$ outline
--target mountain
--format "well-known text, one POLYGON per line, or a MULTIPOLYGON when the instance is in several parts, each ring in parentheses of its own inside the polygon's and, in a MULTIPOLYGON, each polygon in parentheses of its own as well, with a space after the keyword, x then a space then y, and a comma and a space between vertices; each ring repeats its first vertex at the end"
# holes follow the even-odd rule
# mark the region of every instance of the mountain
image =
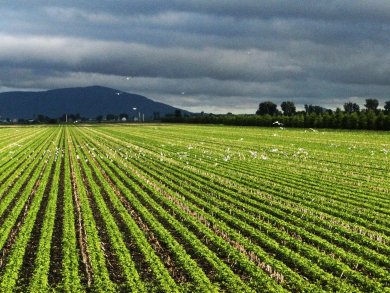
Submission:
POLYGON ((167 114, 174 114, 175 110, 180 110, 184 114, 189 112, 155 101, 140 95, 120 91, 115 89, 99 86, 91 86, 89 87, 82 87, 58 89, 39 92, 8 92, 0 93, 0 111, 1 119, 8 118, 12 119, 17 118, 33 118, 40 114, 53 118, 61 117, 64 114, 79 114, 83 117, 94 118, 99 115, 116 114, 125 113, 132 117, 137 117, 140 113, 145 115, 145 120, 154 118, 154 113, 159 113, 160 117, 164 117, 167 114))

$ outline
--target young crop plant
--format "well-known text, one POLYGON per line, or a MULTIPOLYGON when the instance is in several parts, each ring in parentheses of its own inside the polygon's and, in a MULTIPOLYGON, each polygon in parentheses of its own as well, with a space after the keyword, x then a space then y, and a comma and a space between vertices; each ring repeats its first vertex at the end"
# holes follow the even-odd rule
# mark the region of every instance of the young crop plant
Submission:
POLYGON ((390 292, 390 191, 388 184, 390 169, 390 143, 386 132, 348 131, 219 126, 154 124, 136 125, 99 125, 21 126, 0 128, 0 292, 390 292))

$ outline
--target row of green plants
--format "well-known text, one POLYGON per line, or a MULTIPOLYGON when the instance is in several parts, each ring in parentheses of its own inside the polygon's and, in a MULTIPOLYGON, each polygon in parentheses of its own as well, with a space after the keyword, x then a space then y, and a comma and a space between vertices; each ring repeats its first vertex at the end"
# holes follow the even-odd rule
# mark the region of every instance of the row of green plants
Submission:
POLYGON ((0 292, 11 292, 16 290, 43 291, 159 291, 163 292, 202 291, 262 292, 313 291, 384 292, 390 288, 389 259, 389 203, 383 175, 389 171, 388 166, 376 163, 378 159, 388 160, 386 138, 376 134, 375 139, 365 138, 366 133, 324 133, 245 128, 151 125, 139 127, 109 126, 88 128, 75 126, 24 128, 14 132, 7 128, 0 131, 0 205, 0 292), (53 237, 61 238, 60 280, 54 285, 50 283, 53 237), (28 247, 35 250, 28 279, 21 279, 28 247), (59 236, 54 227, 58 217, 62 217, 62 230, 59 236), (63 210, 57 213, 60 197, 63 202, 63 210), (32 235, 39 237, 32 248, 32 235), (361 143, 353 148, 357 138, 361 143), (41 227, 35 232, 39 221, 41 227))
MULTIPOLYGON (((267 185, 268 184, 274 184, 273 181, 277 180, 283 183, 288 179, 287 177, 291 175, 289 173, 286 178, 278 178, 282 175, 280 174, 277 175, 279 176, 273 176, 273 174, 270 174, 268 182, 267 184, 267 181, 263 182, 267 185)), ((346 192, 344 188, 344 187, 336 184, 337 189, 340 194, 339 196, 344 196, 342 195, 346 192)), ((294 183, 293 185, 287 188, 284 187, 283 184, 278 185, 283 187, 287 193, 291 193, 294 187, 294 183)), ((299 178, 295 180, 297 180, 301 181, 299 185, 298 185, 300 189, 301 184, 305 184, 305 181, 310 178, 307 178, 303 180, 302 180, 299 178)), ((283 165, 283 161, 277 161, 279 162, 275 165, 283 165)), ((379 215, 376 214, 374 214, 370 216, 370 220, 374 218, 371 218, 379 215)), ((319 193, 320 192, 324 192, 323 188, 318 188, 319 193)), ((337 196, 335 195, 334 197, 332 194, 329 196, 333 196, 334 199, 337 200, 337 196)), ((313 204, 310 200, 306 200, 309 204, 313 204)), ((310 190, 310 186, 312 186, 313 185, 308 185, 308 193, 310 190)), ((346 196, 350 197, 354 194, 349 194, 351 195, 346 195, 346 196)), ((236 167, 233 167, 233 171, 232 171, 234 174, 234 171, 236 167)), ((233 180, 235 177, 235 175, 233 174, 232 175, 233 180)), ((254 179, 249 177, 248 180, 252 180, 254 179)), ((308 199, 310 196, 310 192, 307 196, 308 199)), ((371 192, 373 195, 374 196, 376 194, 371 191, 371 192)), ((320 185, 325 184, 322 181, 320 185)), ((330 184, 329 187, 326 188, 332 188, 330 184)), ((370 210, 371 209, 367 209, 368 212, 370 212, 370 210)), ((371 205, 368 205, 368 208, 370 208, 371 205)), ((308 182, 307 184, 313 184, 309 182, 308 182)), ((354 203, 358 204, 358 202, 354 202, 354 203)), ((281 167, 281 171, 283 168, 284 167, 281 167)), ((295 184, 295 188, 297 185, 298 184, 295 184)), ((381 209, 384 211, 385 211, 385 209, 381 209)), ((381 227, 385 229, 387 229, 383 227, 383 226, 381 227)), ((302 164, 302 168, 304 167, 302 164)), ((272 166, 272 168, 276 168, 274 167, 272 166)), ((382 181, 383 183, 383 179, 382 177, 382 181)), ((226 165, 229 166, 229 165, 230 164, 226 165)), ((319 184, 317 183, 316 183, 317 185, 319 184)), ((221 165, 222 167, 222 162, 221 165)), ((260 172, 259 175, 261 172, 260 170, 260 172)))
POLYGON ((37 148, 36 153, 37 157, 32 156, 31 160, 26 160, 24 164, 27 166, 23 171, 16 179, 11 176, 2 187, 4 187, 3 192, 7 191, 7 194, 3 193, 0 208, 0 218, 3 218, 2 224, 0 227, 0 250, 3 248, 8 238, 10 232, 14 226, 16 221, 26 204, 33 194, 34 188, 39 178, 46 167, 47 163, 45 160, 39 159, 45 148, 44 144, 39 145, 40 140, 36 140, 37 148), (10 211, 7 218, 4 219, 3 213, 4 214, 7 210, 10 211), (17 199, 13 206, 10 207, 10 204, 17 199), (12 186, 10 190, 7 190, 7 185, 12 186))
MULTIPOLYGON (((42 181, 48 183, 50 190, 48 196, 48 201, 44 215, 39 242, 34 263, 35 268, 30 281, 29 288, 29 292, 48 291, 50 288, 48 278, 50 266, 51 252, 51 246, 54 226, 54 222, 56 217, 56 211, 57 199, 59 191, 60 175, 62 160, 58 158, 58 152, 57 155, 53 154, 55 162, 54 173, 52 169, 53 174, 51 182, 44 180, 47 178, 42 178, 42 181)), ((61 132, 61 138, 58 144, 57 150, 60 150, 64 148, 64 141, 65 137, 62 129, 61 132)))
MULTIPOLYGON (((158 178, 157 182, 160 181, 164 180, 163 178, 165 178, 165 181, 165 182, 169 182, 166 177, 168 176, 169 178, 169 172, 167 172, 164 176, 164 177, 158 178)), ((331 272, 334 268, 334 266, 337 266, 337 262, 333 261, 330 262, 332 263, 331 272)), ((144 162, 147 167, 145 167, 149 169, 151 168, 150 164, 152 163, 147 163, 147 160, 144 162)), ((380 268, 378 274, 380 277, 382 273, 383 276, 383 269, 381 274, 381 272, 380 268)), ((344 258, 348 258, 348 257, 344 252, 344 258)), ((205 203, 204 203, 200 206, 205 207, 205 203)), ((284 239, 285 236, 281 236, 281 239, 284 239)), ((373 287, 374 289, 376 285, 374 283, 373 287)), ((369 284, 371 282, 367 280, 366 280, 369 284)), ((136 164, 136 161, 134 161, 133 164, 136 164)), ((138 168, 142 168, 141 167, 139 164, 138 168)), ((192 188, 191 188, 193 191, 193 186, 191 183, 192 188)), ((237 219, 235 216, 235 221, 237 221, 237 219)), ((179 176, 177 173, 175 176, 179 176)), ((359 276, 356 278, 359 279, 359 276)), ((336 249, 337 251, 337 248, 333 248, 336 249)), ((167 184, 169 184, 168 183, 164 183, 167 184)), ((359 262, 362 263, 362 261, 359 262)), ((369 286, 371 285, 366 285, 369 286)), ((177 186, 176 188, 178 188, 177 186)), ((182 192, 181 194, 183 194, 182 192)), ((234 223, 233 221, 232 223, 234 223)), ((269 226, 268 228, 270 228, 269 226)), ((290 226, 289 228, 291 228, 290 226)), ((187 177, 187 174, 186 175, 187 177)), ((340 266, 340 263, 339 264, 340 266)))
MULTIPOLYGON (((324 209, 323 205, 328 203, 312 201, 311 200, 318 191, 317 197, 320 198, 322 193, 325 198, 330 197, 337 202, 330 202, 329 207, 326 211, 332 211, 339 206, 344 209, 348 206, 342 204, 338 197, 344 197, 344 192, 337 194, 338 186, 335 190, 335 194, 326 192, 322 186, 323 182, 314 182, 308 181, 308 178, 302 179, 298 176, 294 176, 294 171, 282 176, 282 173, 275 174, 275 168, 273 165, 268 172, 262 164, 261 170, 251 170, 251 168, 243 168, 240 173, 241 176, 247 172, 249 177, 245 180, 242 181, 242 186, 253 186, 253 188, 258 188, 255 186, 261 186, 265 192, 272 193, 279 197, 290 199, 294 202, 305 204, 306 202, 316 210, 317 208, 324 209), (295 192, 301 192, 301 188, 306 188, 307 192, 303 192, 302 197, 297 197, 295 192), (318 186, 317 191, 315 187, 313 193, 313 183, 318 186), (294 180, 288 180, 291 176, 295 177, 294 180), (281 188, 279 191, 272 190, 276 188, 281 188), (251 176, 255 174, 262 175, 260 176, 251 176), (260 181, 254 184, 253 180, 260 181), (294 183, 296 179, 298 184, 294 183), (274 187, 269 187, 270 185, 274 185, 274 187), (275 184, 279 182, 281 184, 275 184), (263 175, 268 174, 268 176, 263 175), (287 184, 291 186, 286 186, 287 184)), ((222 166, 220 169, 210 168, 206 165, 205 167, 199 160, 193 160, 191 165, 195 165, 200 168, 202 168, 207 173, 221 174, 221 171, 227 173, 232 182, 237 181, 236 171, 242 169, 239 165, 241 162, 233 163, 218 162, 222 166)), ((362 217, 369 217, 367 221, 362 220, 360 216, 355 216, 351 218, 351 222, 360 221, 360 224, 366 224, 372 226, 378 227, 378 223, 372 223, 373 220, 380 221, 377 214, 371 215, 364 213, 362 217)), ((379 225, 379 231, 386 231, 386 221, 383 225, 379 225)), ((276 165, 283 166, 283 161, 277 161, 276 165)), ((352 204, 360 204, 360 201, 353 201, 352 204)), ((155 148, 156 153, 160 153, 158 147, 155 148)), ((282 167, 280 171, 285 173, 285 168, 282 167)), ((147 147, 147 148, 151 148, 150 143, 147 147)), ((132 141, 137 138, 132 137, 132 141)), ((346 197, 351 197, 351 195, 346 195, 346 197)), ((366 210, 370 213, 370 208, 366 210)), ((347 214, 343 210, 342 214, 347 214)), ((210 163, 214 163, 212 159, 210 163)), ((315 181, 319 181, 317 177, 315 181)), ((371 208, 373 204, 369 206, 371 208)), ((204 164, 205 159, 203 159, 204 164)))
MULTIPOLYGON (((150 165, 148 164, 144 164, 148 166, 149 169, 150 165)), ((161 177, 160 180, 161 182, 161 177)), ((146 163, 146 162, 145 161, 145 163, 146 163)))
MULTIPOLYGON (((244 292, 251 291, 251 289, 247 286, 230 270, 228 266, 221 261, 222 260, 206 247, 198 238, 198 237, 191 232, 187 228, 183 227, 181 222, 176 219, 152 199, 150 195, 143 190, 143 188, 147 187, 148 182, 143 183, 142 187, 128 178, 127 173, 120 169, 111 160, 101 155, 96 156, 97 161, 101 162, 103 168, 119 189, 128 199, 137 211, 139 213, 145 216, 144 220, 152 226, 152 223, 158 223, 161 219, 165 219, 164 223, 169 223, 172 229, 177 230, 177 233, 180 234, 183 239, 178 239, 179 242, 185 240, 192 248, 192 249, 196 251, 195 255, 202 258, 212 266, 216 273, 218 282, 221 285, 213 285, 216 286, 221 286, 229 289, 230 290, 238 290, 244 292), (129 188, 131 188, 138 195, 137 198, 129 188), (147 208, 144 206, 146 201, 148 204, 147 208), (140 197, 144 202, 140 202, 140 197), (153 222, 148 222, 152 220, 153 222)), ((191 270, 196 270, 196 266, 187 268, 191 270)), ((193 275, 200 273, 195 271, 190 273, 193 275)), ((164 226, 158 225, 162 228, 164 226)), ((199 279, 199 275, 196 279, 199 279)))
MULTIPOLYGON (((149 226, 158 237, 162 243, 163 243, 172 251, 179 266, 188 273, 196 287, 207 291, 213 288, 209 280, 201 269, 197 266, 196 262, 188 256, 183 248, 162 225, 162 224, 155 220, 153 220, 153 216, 144 209, 145 219, 147 219, 149 226)), ((112 180, 112 177, 108 177, 107 172, 97 161, 91 154, 91 152, 83 152, 90 162, 95 162, 90 164, 92 170, 99 180, 105 190, 110 197, 110 200, 113 204, 118 212, 126 223, 132 222, 129 212, 122 204, 126 204, 126 200, 112 180)), ((133 223, 134 226, 128 228, 133 231, 137 228, 136 223, 133 223)), ((138 232, 142 234, 142 231, 138 232)))
MULTIPOLYGON (((39 172, 34 172, 34 175, 24 180, 28 180, 26 187, 22 190, 23 194, 17 203, 12 212, 7 220, 2 226, 5 230, 10 230, 15 227, 17 227, 17 235, 8 234, 6 231, 2 231, 1 249, 5 242, 3 239, 8 239, 8 241, 14 241, 8 257, 8 261, 5 265, 0 278, 0 292, 13 292, 18 281, 18 275, 21 268, 26 250, 26 246, 30 239, 32 230, 35 224, 37 216, 46 187, 46 183, 49 182, 50 170, 54 162, 54 155, 49 151, 45 150, 43 158, 40 162, 41 168, 39 172), (15 241, 11 237, 16 237, 15 241), (19 223, 15 221, 19 219, 19 223)), ((57 134, 55 141, 59 141, 59 134, 57 134)))
MULTIPOLYGON (((343 261, 357 265, 364 266, 366 262, 358 257, 354 257, 350 253, 346 254, 336 246, 330 244, 324 241, 320 238, 310 234, 304 229, 298 228, 284 221, 281 221, 269 214, 260 212, 264 209, 254 209, 247 205, 243 204, 245 198, 234 199, 234 197, 225 196, 226 191, 216 194, 212 197, 208 196, 214 190, 205 188, 197 190, 196 185, 199 181, 197 178, 195 183, 189 178, 189 174, 187 173, 181 175, 180 170, 166 169, 158 175, 154 175, 159 182, 165 177, 165 185, 170 186, 181 194, 185 194, 195 202, 199 205, 198 209, 209 206, 211 211, 208 213, 213 213, 213 207, 221 206, 225 212, 229 212, 234 215, 232 224, 242 228, 245 223, 250 223, 256 228, 260 228, 257 223, 259 214, 263 219, 267 218, 272 221, 272 225, 276 226, 283 231, 289 231, 288 235, 292 233, 300 236, 303 240, 311 245, 318 247, 330 254, 340 255, 343 261), (186 189, 181 187, 181 181, 187 181, 184 186, 191 186, 186 189), (230 211, 232 205, 241 208, 230 211), (203 196, 205 201, 198 203, 203 196), (240 223, 239 219, 243 219, 244 223, 240 223), (248 215, 249 210, 253 211, 248 215), (241 212, 241 209, 245 210, 245 212, 241 212)), ((377 271, 380 278, 387 273, 378 267, 368 273, 375 275, 377 271)), ((145 172, 151 172, 150 170, 157 172, 160 168, 157 166, 153 166, 153 163, 149 163, 145 172)), ((379 259, 383 265, 390 265, 383 255, 379 259)), ((143 166, 134 161, 133 164, 142 170, 143 166)), ((375 251, 370 251, 365 255, 370 258, 375 251)), ((287 237, 282 235, 281 238, 283 242, 291 236, 289 235, 287 237)), ((350 244, 349 243, 343 246, 347 248, 350 244)), ((264 226, 262 230, 268 230, 264 226)), ((367 270, 371 270, 370 266, 367 270)), ((294 218, 294 223, 297 221, 294 218)))

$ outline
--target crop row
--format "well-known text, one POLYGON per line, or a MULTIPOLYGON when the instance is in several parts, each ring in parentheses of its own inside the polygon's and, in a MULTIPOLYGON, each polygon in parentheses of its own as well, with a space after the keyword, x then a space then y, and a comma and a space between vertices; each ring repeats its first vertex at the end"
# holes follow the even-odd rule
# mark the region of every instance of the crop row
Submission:
POLYGON ((0 128, 0 292, 25 291, 42 291, 167 292, 209 291, 246 292, 317 292, 334 291, 357 292, 390 292, 390 266, 389 193, 384 176, 389 173, 386 138, 377 133, 377 142, 369 140, 364 133, 307 133, 296 130, 281 131, 265 129, 192 126, 143 125, 84 127, 70 126, 15 128, 0 128))

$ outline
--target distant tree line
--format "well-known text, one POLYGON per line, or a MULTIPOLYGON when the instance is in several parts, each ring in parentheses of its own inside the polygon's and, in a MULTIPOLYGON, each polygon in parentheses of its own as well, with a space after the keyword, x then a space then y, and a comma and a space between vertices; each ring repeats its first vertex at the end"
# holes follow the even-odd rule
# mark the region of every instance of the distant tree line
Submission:
MULTIPOLYGON (((28 119, 21 118, 19 119, 12 119, 8 118, 0 119, 0 123, 7 124, 11 123, 18 124, 56 124, 61 123, 92 122, 116 122, 135 121, 139 121, 139 115, 134 115, 132 116, 126 113, 115 114, 111 113, 104 115, 99 115, 93 118, 89 118, 85 117, 78 113, 77 114, 69 113, 56 118, 50 117, 46 115, 42 114, 35 114, 32 118, 28 119)), ((145 117, 146 121, 160 121, 160 112, 153 112, 153 117, 145 117)), ((181 116, 181 110, 176 110, 175 114, 170 114, 170 116, 177 117, 181 116)))
POLYGON ((279 121, 278 126, 289 127, 324 128, 351 129, 390 130, 390 101, 385 102, 383 109, 378 109, 379 103, 377 99, 366 99, 364 109, 360 109, 358 104, 351 102, 347 102, 343 105, 343 109, 338 108, 334 111, 317 105, 304 105, 304 111, 297 111, 295 105, 292 101, 285 101, 280 104, 281 112, 278 108, 276 104, 270 101, 261 102, 255 114, 256 115, 234 115, 230 113, 222 115, 206 114, 202 113, 185 117, 181 116, 164 117, 163 122, 170 122, 216 124, 251 126, 275 126, 275 121, 279 121))

